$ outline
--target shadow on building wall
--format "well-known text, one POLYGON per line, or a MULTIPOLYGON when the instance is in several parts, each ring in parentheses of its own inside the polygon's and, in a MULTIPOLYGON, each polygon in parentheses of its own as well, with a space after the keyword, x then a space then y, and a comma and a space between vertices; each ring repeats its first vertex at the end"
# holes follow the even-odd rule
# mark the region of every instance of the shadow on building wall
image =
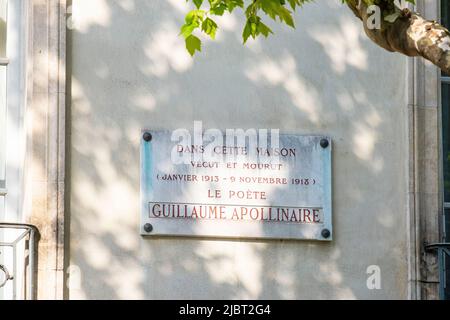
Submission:
POLYGON ((217 41, 205 41, 203 51, 193 59, 189 57, 178 34, 187 5, 182 1, 169 0, 147 1, 116 1, 96 0, 76 3, 73 8, 73 28, 69 36, 69 64, 71 73, 68 108, 70 204, 70 287, 65 294, 70 298, 137 299, 172 298, 277 299, 406 298, 407 275, 406 240, 406 182, 403 162, 406 157, 404 146, 406 140, 405 59, 375 48, 362 33, 360 24, 337 0, 306 5, 297 16, 297 31, 274 25, 275 35, 266 40, 254 41, 243 47, 241 38, 242 16, 223 17, 217 41), (331 243, 300 241, 239 241, 180 239, 144 239, 139 234, 139 154, 140 132, 142 128, 159 129, 192 128, 194 120, 202 120, 205 128, 279 128, 284 131, 306 134, 330 134, 334 141, 333 198, 335 240, 331 243), (382 290, 369 290, 366 285, 368 265, 381 266, 382 290))

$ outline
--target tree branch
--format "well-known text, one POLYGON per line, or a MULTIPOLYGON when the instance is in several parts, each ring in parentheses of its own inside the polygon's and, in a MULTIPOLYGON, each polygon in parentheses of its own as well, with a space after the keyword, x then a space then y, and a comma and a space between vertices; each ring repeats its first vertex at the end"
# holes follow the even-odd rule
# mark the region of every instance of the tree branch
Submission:
POLYGON ((421 15, 408 9, 402 10, 401 14, 392 24, 381 18, 381 28, 377 29, 369 29, 368 19, 371 17, 368 11, 368 7, 364 1, 356 0, 350 0, 347 4, 357 17, 362 20, 366 34, 371 40, 383 48, 389 51, 402 53, 408 56, 420 56, 430 61, 450 75, 450 32, 444 27, 435 21, 428 20, 424 19, 421 15))

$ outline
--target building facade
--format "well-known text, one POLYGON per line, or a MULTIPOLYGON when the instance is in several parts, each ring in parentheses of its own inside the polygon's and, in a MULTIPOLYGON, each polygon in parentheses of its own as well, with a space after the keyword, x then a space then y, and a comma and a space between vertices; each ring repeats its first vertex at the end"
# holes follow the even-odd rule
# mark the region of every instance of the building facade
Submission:
MULTIPOLYGON (((216 41, 205 41, 202 52, 191 59, 178 30, 189 7, 181 0, 138 1, 134 0, 4 0, 0 2, 0 188, 0 221, 35 225, 39 233, 35 266, 26 259, 32 246, 25 244, 16 258, 8 258, 8 250, 0 248, 0 263, 10 271, 18 259, 26 262, 15 269, 16 283, 9 280, 0 290, 1 298, 80 299, 433 299, 446 298, 441 269, 448 262, 439 258, 437 243, 449 241, 448 163, 449 135, 449 78, 428 62, 382 51, 365 36, 360 23, 340 1, 319 1, 306 5, 296 15, 296 31, 274 25, 275 36, 241 45, 241 15, 223 17, 216 41), (278 129, 285 134, 324 135, 332 139, 332 241, 141 236, 140 197, 142 168, 140 158, 143 129, 160 130, 192 129, 199 120, 205 129, 278 129), (34 284, 20 279, 21 272, 36 275, 34 284)), ((430 19, 441 20, 448 25, 449 1, 417 0, 417 10, 430 19)), ((1 240, 5 243, 18 236, 5 226, 1 240)))

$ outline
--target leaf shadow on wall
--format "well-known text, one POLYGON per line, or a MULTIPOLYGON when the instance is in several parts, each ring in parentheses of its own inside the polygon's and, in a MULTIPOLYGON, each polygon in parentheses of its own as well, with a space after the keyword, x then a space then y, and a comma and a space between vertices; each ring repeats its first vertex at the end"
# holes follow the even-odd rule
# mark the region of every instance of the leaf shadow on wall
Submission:
POLYGON ((69 119, 70 162, 68 176, 70 187, 67 206, 70 213, 70 264, 80 268, 80 280, 67 289, 66 296, 72 298, 107 299, 305 299, 406 298, 406 199, 405 174, 399 159, 406 157, 400 145, 407 140, 400 125, 405 122, 404 88, 390 86, 393 76, 404 73, 404 59, 381 51, 364 38, 358 22, 346 9, 331 1, 310 4, 297 14, 297 32, 275 25, 275 35, 266 40, 259 40, 243 47, 240 39, 242 20, 239 16, 226 18, 216 42, 204 42, 203 52, 192 59, 186 54, 178 27, 183 21, 184 3, 172 0, 144 1, 95 1, 76 2, 74 25, 68 39, 70 68, 69 119), (333 208, 335 240, 330 244, 302 241, 238 241, 177 238, 146 239, 139 236, 139 154, 140 132, 142 128, 161 129, 192 128, 194 120, 202 120, 205 128, 279 128, 283 131, 305 134, 330 134, 334 141, 333 208), (368 290, 366 269, 370 265, 380 265, 383 277, 381 290, 368 290))

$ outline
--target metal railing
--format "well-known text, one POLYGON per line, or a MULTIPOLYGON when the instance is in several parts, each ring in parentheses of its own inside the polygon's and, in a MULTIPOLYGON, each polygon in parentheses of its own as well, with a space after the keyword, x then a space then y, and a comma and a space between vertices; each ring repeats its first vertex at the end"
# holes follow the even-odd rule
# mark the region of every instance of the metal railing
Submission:
POLYGON ((426 251, 430 251, 437 252, 439 272, 439 296, 441 300, 450 299, 449 290, 450 292, 450 279, 448 276, 450 261, 450 243, 436 243, 425 246, 426 251))
POLYGON ((0 288, 4 287, 11 280, 13 289, 12 300, 17 299, 17 289, 18 273, 17 264, 18 252, 17 252, 19 243, 25 241, 24 249, 29 253, 27 255, 23 252, 24 265, 27 271, 25 271, 26 275, 24 282, 25 290, 26 294, 23 299, 34 300, 36 297, 36 277, 37 255, 37 243, 39 235, 39 231, 34 225, 15 223, 0 223, 0 231, 9 230, 14 230, 18 232, 13 241, 0 241, 0 248, 4 248, 7 247, 12 249, 12 261, 10 266, 0 264, 0 273, 3 273, 3 281, 0 280, 0 288))

